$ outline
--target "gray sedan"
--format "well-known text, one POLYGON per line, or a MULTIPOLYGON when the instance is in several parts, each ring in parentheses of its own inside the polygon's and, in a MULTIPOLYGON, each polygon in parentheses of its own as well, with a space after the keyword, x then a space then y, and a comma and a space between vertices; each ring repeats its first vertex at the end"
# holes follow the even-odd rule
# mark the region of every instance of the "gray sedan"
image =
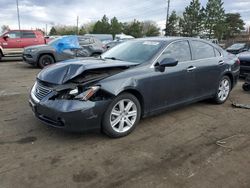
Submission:
POLYGON ((125 136, 133 131, 141 118, 202 100, 211 98, 218 104, 222 104, 227 100, 232 89, 236 85, 239 75, 240 65, 236 56, 226 52, 218 46, 203 40, 192 38, 147 38, 132 40, 121 44, 104 53, 99 59, 87 58, 80 60, 73 60, 53 65, 46 68, 40 72, 30 94, 30 104, 37 118, 48 125, 71 131, 81 131, 98 128, 111 137, 120 137, 125 136))

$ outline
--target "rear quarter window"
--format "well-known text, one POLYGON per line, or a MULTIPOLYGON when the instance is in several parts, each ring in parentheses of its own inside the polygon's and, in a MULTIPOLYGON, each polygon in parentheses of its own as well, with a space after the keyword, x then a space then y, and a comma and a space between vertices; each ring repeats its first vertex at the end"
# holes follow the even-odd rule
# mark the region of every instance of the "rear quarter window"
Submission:
POLYGON ((192 47, 193 56, 195 60, 202 59, 212 58, 215 57, 215 51, 214 47, 209 44, 205 43, 206 42, 196 41, 191 41, 192 47))

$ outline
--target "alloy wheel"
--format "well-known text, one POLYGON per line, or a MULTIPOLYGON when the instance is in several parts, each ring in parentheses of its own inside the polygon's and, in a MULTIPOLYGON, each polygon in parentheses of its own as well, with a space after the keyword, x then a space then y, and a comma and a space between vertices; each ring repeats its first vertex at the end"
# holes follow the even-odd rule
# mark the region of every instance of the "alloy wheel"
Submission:
POLYGON ((219 86, 218 95, 218 99, 221 101, 225 101, 227 98, 230 92, 230 84, 228 79, 223 79, 220 84, 219 86))
POLYGON ((123 133, 131 129, 135 123, 138 115, 138 111, 136 106, 134 102, 132 100, 128 99, 122 99, 116 103, 111 111, 110 118, 110 124, 113 130, 119 133, 123 133))

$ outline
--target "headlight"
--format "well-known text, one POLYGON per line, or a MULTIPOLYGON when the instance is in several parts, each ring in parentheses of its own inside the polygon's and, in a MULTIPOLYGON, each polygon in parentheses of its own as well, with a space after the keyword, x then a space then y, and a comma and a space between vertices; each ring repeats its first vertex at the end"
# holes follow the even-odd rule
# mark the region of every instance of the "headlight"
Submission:
POLYGON ((29 49, 27 49, 27 52, 31 53, 34 52, 35 52, 39 49, 33 48, 29 49))
MULTIPOLYGON (((77 99, 85 101, 89 100, 95 93, 99 90, 100 86, 94 86, 90 87, 85 91, 82 93, 76 96, 75 99, 77 99)), ((73 90, 69 91, 73 93, 75 92, 77 92, 73 90)))

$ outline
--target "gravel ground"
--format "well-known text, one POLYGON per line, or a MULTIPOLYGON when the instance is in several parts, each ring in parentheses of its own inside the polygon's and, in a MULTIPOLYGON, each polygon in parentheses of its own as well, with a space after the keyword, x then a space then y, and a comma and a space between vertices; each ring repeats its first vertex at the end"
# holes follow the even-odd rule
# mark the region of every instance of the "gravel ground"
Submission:
MULTIPOLYGON (((41 70, 27 65, 20 61, 5 59, 0 65, 1 72, 0 77, 0 188, 25 187, 54 187, 108 187, 176 187, 219 188, 223 187, 238 188, 250 188, 250 110, 232 108, 230 101, 222 105, 215 105, 205 101, 149 118, 143 119, 134 132, 129 136, 119 139, 111 139, 97 132, 78 134, 67 133, 44 125, 35 119, 28 105, 28 92, 34 82, 36 74, 41 70)), ((242 82, 240 82, 231 94, 231 99, 241 103, 250 104, 250 93, 245 93, 241 88, 242 82)))

